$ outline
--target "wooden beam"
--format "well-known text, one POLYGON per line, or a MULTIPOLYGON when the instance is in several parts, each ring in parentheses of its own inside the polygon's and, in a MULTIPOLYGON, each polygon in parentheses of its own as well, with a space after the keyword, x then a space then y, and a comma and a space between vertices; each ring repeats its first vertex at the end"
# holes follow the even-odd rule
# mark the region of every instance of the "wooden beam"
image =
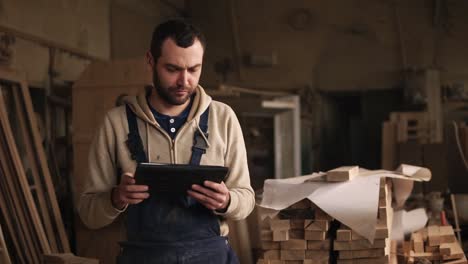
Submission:
POLYGON ((0 224, 0 260, 2 260, 1 263, 7 264, 11 264, 11 261, 8 249, 6 244, 5 241, 1 226, 0 224))
POLYGON ((50 203, 52 214, 57 230, 61 248, 58 249, 63 253, 67 253, 71 252, 69 242, 66 234, 55 191, 47 161, 46 156, 37 127, 37 122, 30 95, 27 83, 23 75, 21 75, 15 71, 5 68, 0 68, 0 79, 10 82, 19 84, 21 93, 20 99, 22 99, 20 103, 21 108, 23 108, 27 118, 28 124, 28 130, 31 132, 32 140, 36 155, 43 178, 47 198, 50 203))
MULTIPOLYGON (((4 217, 4 220, 6 227, 7 232, 9 232, 13 246, 18 253, 18 257, 21 263, 26 263, 25 258, 21 253, 25 251, 25 247, 21 247, 18 237, 19 237, 23 234, 15 231, 12 221, 11 216, 17 219, 16 215, 12 210, 8 210, 4 195, 10 195, 9 191, 5 190, 5 185, 6 186, 5 182, 2 182, 1 179, 7 176, 3 173, 1 178, 0 177, 0 211, 4 217)), ((31 262, 30 257, 27 261, 31 262)), ((22 243, 25 244, 23 239, 22 243)), ((16 224, 19 221, 15 221, 16 224)))
MULTIPOLYGON (((20 197, 21 191, 16 188, 13 180, 18 177, 13 177, 13 170, 12 165, 8 157, 6 143, 3 134, 1 126, 1 121, 0 124, 0 166, 5 177, 4 176, 8 190, 10 190, 10 194, 5 196, 5 200, 9 199, 10 208, 10 212, 17 212, 13 214, 18 218, 12 223, 19 224, 18 229, 19 229, 18 234, 20 239, 23 243, 24 251, 30 264, 35 260, 37 261, 39 258, 39 254, 35 250, 33 244, 32 238, 32 234, 30 229, 32 225, 26 223, 27 219, 27 215, 28 211, 22 203, 21 205, 20 197)), ((0 119, 2 119, 1 115, 0 119)))
POLYGON ((65 52, 83 59, 87 59, 93 61, 105 61, 106 59, 94 56, 87 53, 81 50, 71 47, 65 45, 57 42, 50 41, 34 35, 20 31, 16 29, 2 25, 0 25, 0 32, 15 36, 16 37, 25 40, 33 42, 48 48, 53 48, 65 52))
POLYGON ((31 173, 33 177, 35 184, 35 190, 38 202, 40 213, 45 229, 52 252, 58 252, 58 249, 54 231, 52 225, 47 204, 46 205, 45 194, 38 174, 39 172, 36 159, 34 156, 34 152, 32 148, 31 136, 29 134, 26 126, 27 126, 24 116, 24 112, 20 101, 19 94, 19 90, 13 87, 13 94, 16 116, 19 126, 20 133, 22 137, 29 163, 31 167, 31 173))
POLYGON ((51 249, 44 231, 42 223, 40 218, 30 190, 27 178, 22 165, 20 156, 16 147, 15 142, 11 128, 5 105, 5 102, 2 91, 0 91, 0 121, 2 127, 9 153, 10 153, 13 165, 17 175, 20 186, 27 204, 31 219, 32 219, 39 242, 42 253, 50 253, 51 249))

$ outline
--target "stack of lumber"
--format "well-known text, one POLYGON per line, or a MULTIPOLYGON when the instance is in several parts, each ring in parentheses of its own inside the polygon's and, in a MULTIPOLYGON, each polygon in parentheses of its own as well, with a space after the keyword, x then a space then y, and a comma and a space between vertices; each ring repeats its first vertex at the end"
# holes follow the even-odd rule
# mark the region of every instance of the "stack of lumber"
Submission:
POLYGON ((39 263, 43 254, 70 252, 69 242, 64 227, 45 153, 38 131, 35 114, 27 85, 22 77, 13 72, 0 68, 0 222, 8 249, 1 250, 8 253, 12 263, 39 263))
MULTIPOLYGON (((396 246, 392 247, 390 238, 393 214, 392 204, 391 181, 381 177, 378 205, 374 240, 371 242, 350 228, 334 219, 308 200, 303 200, 281 211, 276 218, 272 219, 267 218, 262 224, 261 237, 261 253, 257 264, 304 263, 336 263, 340 264, 361 263, 383 264, 394 263, 394 256, 390 253, 395 251, 396 246)), ((336 183, 352 180, 357 177, 367 177, 359 175, 359 166, 344 166, 329 171, 321 177, 315 178, 311 181, 336 183)))
POLYGON ((413 233, 411 236, 411 241, 404 241, 398 249, 399 263, 408 263, 410 264, 424 261, 432 263, 461 264, 467 264, 467 259, 459 243, 457 241, 452 226, 439 226, 433 225, 413 233))
POLYGON ((377 218, 377 223, 375 233, 375 238, 372 244, 368 240, 346 226, 342 224, 336 232, 336 238, 333 244, 333 250, 337 252, 337 263, 347 264, 352 263, 373 263, 377 264, 384 263, 389 263, 390 243, 389 235, 390 231, 392 214, 390 184, 383 178, 381 177, 379 197, 379 206, 377 218))
POLYGON ((256 264, 294 264, 329 263, 330 251, 330 245, 329 230, 330 224, 333 219, 319 208, 314 206, 309 200, 305 199, 281 211, 278 216, 272 219, 267 218, 262 222, 261 239, 261 255, 256 264))

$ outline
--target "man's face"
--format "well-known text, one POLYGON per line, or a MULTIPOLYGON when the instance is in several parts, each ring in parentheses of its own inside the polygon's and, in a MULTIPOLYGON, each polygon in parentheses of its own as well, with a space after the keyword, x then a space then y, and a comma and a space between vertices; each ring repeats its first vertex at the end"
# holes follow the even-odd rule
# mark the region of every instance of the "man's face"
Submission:
POLYGON ((153 79, 154 85, 159 96, 167 103, 171 105, 181 105, 187 102, 195 91, 198 84, 201 73, 203 56, 204 50, 199 40, 195 40, 192 46, 185 48, 179 47, 172 38, 168 38, 163 43, 161 50, 161 55, 157 60, 153 68, 153 79))

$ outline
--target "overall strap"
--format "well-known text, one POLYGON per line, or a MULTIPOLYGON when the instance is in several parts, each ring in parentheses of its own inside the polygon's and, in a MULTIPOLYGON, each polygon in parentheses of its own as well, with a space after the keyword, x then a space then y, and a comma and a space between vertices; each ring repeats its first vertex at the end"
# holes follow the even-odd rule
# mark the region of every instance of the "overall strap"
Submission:
MULTIPOLYGON (((194 140, 192 148, 192 154, 190 162, 190 165, 200 165, 200 163, 202 155, 206 153, 206 150, 208 146, 207 143, 201 134, 199 130, 196 130, 194 134, 194 140)), ((208 125, 209 111, 209 107, 208 107, 201 116, 200 119, 199 126, 202 131, 203 132, 205 137, 208 138, 208 125)))
POLYGON ((126 108, 126 113, 128 124, 129 129, 128 138, 126 142, 128 148, 131 154, 131 158, 139 163, 147 162, 148 160, 144 151, 143 144, 139 132, 137 122, 137 118, 134 112, 130 108, 127 103, 126 108))

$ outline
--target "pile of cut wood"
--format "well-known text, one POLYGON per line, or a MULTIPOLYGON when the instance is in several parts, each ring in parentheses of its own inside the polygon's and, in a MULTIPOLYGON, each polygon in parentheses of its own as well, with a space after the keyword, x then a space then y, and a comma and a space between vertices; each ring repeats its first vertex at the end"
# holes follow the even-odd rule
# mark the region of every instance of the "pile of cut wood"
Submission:
POLYGON ((333 249, 338 253, 338 258, 337 263, 347 264, 354 263, 372 263, 374 264, 389 263, 390 253, 390 247, 389 230, 391 226, 392 215, 390 186, 386 182, 385 178, 381 178, 379 197, 379 204, 377 224, 375 232, 375 238, 372 244, 365 238, 361 236, 346 226, 342 224, 336 232, 336 238, 333 245, 333 249))
MULTIPOLYGON (((261 239, 261 253, 256 264, 283 264, 332 263, 346 264, 353 263, 371 263, 376 264, 389 263, 390 251, 389 229, 393 213, 391 205, 391 185, 383 177, 380 182, 379 203, 375 239, 372 243, 349 228, 331 217, 307 199, 301 201, 283 210, 273 219, 267 218, 262 222, 261 239)), ((342 167, 329 171, 326 175, 314 180, 325 182, 341 182, 351 180, 359 175, 359 169, 356 165, 349 167, 342 167)))
POLYGON ((423 261, 427 263, 463 264, 467 263, 466 257, 459 243, 457 241, 452 226, 437 226, 433 225, 413 233, 410 240, 402 243, 398 249, 397 254, 398 252, 399 263, 419 263, 423 261))
POLYGON ((331 241, 329 234, 330 225, 332 218, 317 207, 312 204, 309 200, 305 199, 283 210, 274 219, 266 218, 263 222, 261 233, 261 244, 262 252, 257 264, 304 263, 329 263, 331 241))

